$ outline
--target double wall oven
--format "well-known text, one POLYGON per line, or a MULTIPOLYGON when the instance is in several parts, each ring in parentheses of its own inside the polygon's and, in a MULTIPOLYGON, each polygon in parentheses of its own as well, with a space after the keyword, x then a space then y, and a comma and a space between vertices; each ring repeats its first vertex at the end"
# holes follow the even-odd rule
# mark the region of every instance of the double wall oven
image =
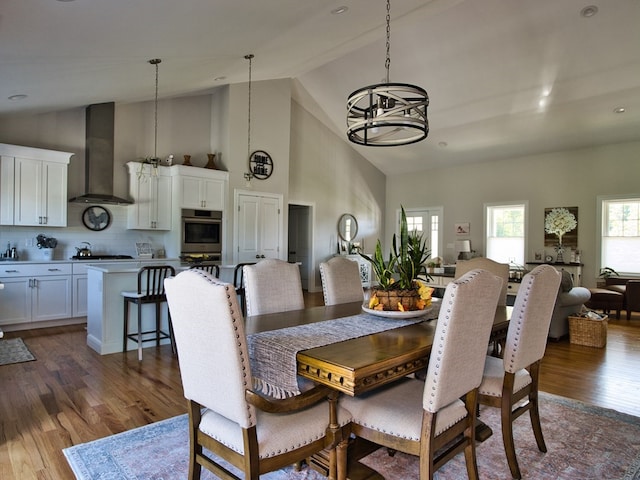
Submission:
POLYGON ((206 255, 209 260, 220 261, 222 250, 222 212, 218 211, 197 210, 191 209, 183 209, 181 217, 181 251, 183 257, 194 256, 201 256, 206 255))

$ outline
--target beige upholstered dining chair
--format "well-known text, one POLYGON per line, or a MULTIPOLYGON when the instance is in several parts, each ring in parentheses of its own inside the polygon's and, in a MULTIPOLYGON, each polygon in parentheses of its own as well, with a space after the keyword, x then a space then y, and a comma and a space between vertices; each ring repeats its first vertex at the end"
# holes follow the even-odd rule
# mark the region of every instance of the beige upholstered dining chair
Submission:
POLYGON ((350 422, 350 414, 337 406, 334 394, 331 402, 324 401, 330 393, 329 387, 317 387, 300 395, 282 400, 272 400, 254 393, 252 389, 252 378, 243 320, 233 285, 224 283, 205 272, 196 270, 187 270, 166 281, 166 293, 173 320, 184 394, 188 402, 190 448, 189 479, 199 479, 203 466, 222 479, 238 479, 218 459, 223 459, 243 472, 243 478, 257 480, 261 474, 293 464, 321 451, 339 441, 342 427, 350 422), (332 428, 328 428, 330 421, 330 403, 337 408, 332 428))
POLYGON ((513 421, 528 410, 534 434, 539 450, 543 452, 547 451, 542 432, 538 404, 538 377, 540 362, 544 355, 549 327, 561 280, 561 276, 554 267, 547 265, 540 265, 523 277, 516 299, 509 325, 503 358, 488 356, 485 365, 483 379, 479 389, 479 399, 480 403, 501 409, 501 423, 504 447, 513 479, 520 479, 521 475, 517 460, 513 437, 513 421), (522 405, 522 399, 528 400, 522 405))
POLYGON ((364 293, 361 281, 359 265, 358 263, 343 257, 337 256, 330 259, 326 262, 321 262, 319 266, 323 290, 324 301, 325 305, 332 305, 359 301, 364 302, 364 293))
POLYGON ((352 433, 383 446, 420 457, 420 480, 432 479, 435 471, 460 451, 464 451, 469 479, 478 479, 475 446, 475 425, 477 406, 477 389, 481 382, 484 359, 501 289, 501 279, 487 271, 475 270, 448 284, 445 291, 438 319, 425 382, 408 377, 387 387, 358 397, 342 397, 341 404, 352 413, 352 433))
POLYGON ((455 278, 458 278, 470 271, 476 269, 483 269, 489 271, 503 279, 503 284, 498 305, 503 306, 507 305, 507 292, 509 276, 509 264, 500 263, 485 257, 476 257, 471 259, 457 261, 455 271, 455 278))
POLYGON ((245 265, 243 268, 245 296, 247 315, 257 315, 295 310, 304 308, 304 301, 299 266, 279 259, 264 259, 253 265, 245 265))

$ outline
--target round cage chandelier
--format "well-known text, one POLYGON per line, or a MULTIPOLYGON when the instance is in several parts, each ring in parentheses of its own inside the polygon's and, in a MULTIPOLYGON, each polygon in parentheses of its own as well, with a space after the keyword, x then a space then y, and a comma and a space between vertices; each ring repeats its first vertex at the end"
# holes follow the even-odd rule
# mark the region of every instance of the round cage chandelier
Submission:
POLYGON ((398 146, 419 142, 427 137, 429 130, 427 111, 429 100, 427 92, 422 88, 414 85, 402 83, 390 83, 389 79, 390 57, 390 0, 387 0, 386 31, 386 58, 385 62, 386 76, 386 83, 367 86, 355 91, 348 97, 347 108, 347 135, 349 140, 354 143, 367 146, 398 146))

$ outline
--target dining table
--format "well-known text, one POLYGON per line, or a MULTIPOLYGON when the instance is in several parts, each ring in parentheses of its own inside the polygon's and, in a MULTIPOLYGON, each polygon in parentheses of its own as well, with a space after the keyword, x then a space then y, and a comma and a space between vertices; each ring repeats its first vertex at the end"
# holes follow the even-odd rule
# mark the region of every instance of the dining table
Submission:
MULTIPOLYGON (((245 317, 245 328, 248 341, 254 384, 266 394, 283 397, 298 394, 294 387, 306 381, 327 386, 340 394, 355 396, 381 387, 408 375, 427 370, 441 300, 433 298, 432 305, 422 314, 376 315, 364 308, 362 302, 313 307, 297 310, 245 317)), ((506 338, 512 306, 497 306, 489 344, 502 344, 506 338)), ((310 459, 311 467, 328 476, 330 471, 330 456, 336 453, 328 451, 310 459)), ((348 451, 350 465, 377 448, 379 446, 359 444, 356 452, 348 451)), ((478 419, 476 433, 478 441, 484 441, 493 433, 489 427, 478 419)), ((374 472, 361 472, 361 478, 376 478, 374 472)), ((359 463, 359 469, 368 470, 359 463)), ((350 473, 349 479, 358 478, 350 473)))

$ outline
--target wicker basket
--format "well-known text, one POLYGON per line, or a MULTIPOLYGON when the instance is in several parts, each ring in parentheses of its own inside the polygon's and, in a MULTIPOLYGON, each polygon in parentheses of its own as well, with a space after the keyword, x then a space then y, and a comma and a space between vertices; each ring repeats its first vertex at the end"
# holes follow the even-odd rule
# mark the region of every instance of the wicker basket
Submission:
POLYGON ((569 323, 570 343, 580 345, 602 348, 606 345, 608 316, 601 320, 593 320, 586 317, 570 316, 568 318, 569 323))

